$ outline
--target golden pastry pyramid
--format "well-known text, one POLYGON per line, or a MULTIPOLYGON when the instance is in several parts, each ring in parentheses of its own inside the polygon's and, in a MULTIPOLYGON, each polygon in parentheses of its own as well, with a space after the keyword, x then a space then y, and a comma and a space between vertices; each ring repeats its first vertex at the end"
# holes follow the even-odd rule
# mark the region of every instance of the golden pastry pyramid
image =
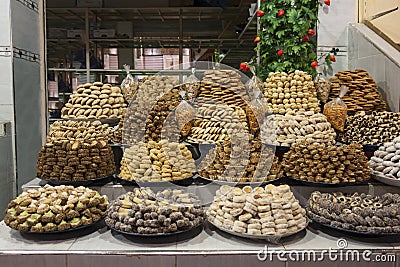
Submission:
POLYGON ((338 72, 335 76, 330 79, 331 83, 331 90, 328 102, 338 97, 342 85, 348 86, 349 88, 346 94, 342 99, 347 106, 348 112, 364 111, 368 112, 375 111, 383 111, 387 109, 387 105, 385 101, 378 90, 378 87, 373 78, 367 72, 363 70, 358 69, 354 71, 349 70, 343 71, 338 72))

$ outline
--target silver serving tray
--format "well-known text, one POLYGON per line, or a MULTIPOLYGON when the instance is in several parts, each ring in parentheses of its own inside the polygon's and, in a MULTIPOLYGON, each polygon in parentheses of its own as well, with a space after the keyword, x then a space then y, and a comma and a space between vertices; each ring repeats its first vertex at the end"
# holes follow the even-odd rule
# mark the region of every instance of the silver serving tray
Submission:
POLYGON ((384 175, 383 173, 375 171, 372 171, 372 177, 376 180, 385 184, 391 185, 393 186, 400 187, 400 179, 391 178, 384 175))
POLYGON ((253 235, 240 233, 217 226, 209 220, 208 221, 208 222, 219 230, 227 233, 232 235, 244 238, 253 239, 259 239, 266 240, 273 243, 277 242, 282 238, 283 238, 294 235, 302 231, 307 227, 309 222, 307 218, 307 223, 305 227, 295 232, 283 235, 277 236, 279 235, 253 235))

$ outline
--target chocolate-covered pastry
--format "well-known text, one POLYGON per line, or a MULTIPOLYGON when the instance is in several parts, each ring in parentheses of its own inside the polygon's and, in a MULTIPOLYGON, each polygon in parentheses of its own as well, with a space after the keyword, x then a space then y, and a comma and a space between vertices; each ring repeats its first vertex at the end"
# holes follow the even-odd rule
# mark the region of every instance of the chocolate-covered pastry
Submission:
POLYGON ((129 192, 121 196, 116 200, 112 202, 107 211, 106 224, 112 228, 128 233, 151 234, 159 234, 176 232, 190 229, 199 225, 203 221, 204 213, 199 203, 199 199, 193 195, 186 193, 181 190, 176 190, 166 189, 163 191, 155 193, 150 188, 135 188, 133 192, 129 192), (185 212, 178 211, 185 210, 185 212))
POLYGON ((323 193, 316 191, 311 194, 308 203, 308 207, 307 211, 310 218, 318 222, 340 228, 357 231, 377 234, 388 233, 400 233, 399 221, 400 203, 398 194, 387 193, 381 196, 374 196, 356 193, 349 195, 345 195, 341 192, 331 193, 323 193), (343 203, 345 208, 340 208, 343 203))

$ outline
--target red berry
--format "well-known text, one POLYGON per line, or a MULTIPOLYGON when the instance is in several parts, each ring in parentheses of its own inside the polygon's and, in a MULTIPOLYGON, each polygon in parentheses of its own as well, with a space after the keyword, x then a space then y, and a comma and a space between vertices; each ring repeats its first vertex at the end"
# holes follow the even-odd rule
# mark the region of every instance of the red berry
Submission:
POLYGON ((312 36, 315 35, 315 31, 313 29, 309 29, 308 31, 308 35, 312 36))
POLYGON ((284 51, 281 49, 282 50, 278 50, 277 53, 279 57, 283 55, 284 51))
POLYGON ((278 17, 282 17, 285 13, 286 12, 282 9, 280 10, 279 10, 277 15, 278 17))
POLYGON ((306 35, 302 37, 302 41, 304 42, 308 42, 309 41, 309 37, 306 35))
POLYGON ((328 6, 330 6, 330 0, 324 0, 324 3, 328 6))
POLYGON ((265 12, 262 10, 258 10, 256 14, 257 17, 261 17, 265 15, 265 12))
POLYGON ((318 66, 318 62, 316 61, 314 61, 310 64, 312 68, 316 68, 318 66))
POLYGON ((336 59, 334 55, 330 55, 330 59, 332 62, 336 62, 336 59))
POLYGON ((257 36, 254 40, 253 42, 255 43, 259 43, 261 40, 259 36, 257 36))

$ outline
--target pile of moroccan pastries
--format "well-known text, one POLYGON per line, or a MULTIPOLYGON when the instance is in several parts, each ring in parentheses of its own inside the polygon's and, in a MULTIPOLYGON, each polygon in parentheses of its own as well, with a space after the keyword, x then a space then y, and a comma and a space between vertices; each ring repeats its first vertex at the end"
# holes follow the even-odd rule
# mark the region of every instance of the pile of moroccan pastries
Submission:
POLYGON ((108 200, 106 196, 102 196, 96 191, 85 187, 61 186, 52 186, 47 185, 38 189, 32 189, 26 190, 8 204, 4 221, 8 226, 14 229, 25 232, 46 232, 63 231, 81 226, 89 225, 102 219, 108 206, 108 200))
POLYGON ((321 144, 315 144, 307 142, 302 142, 291 147, 289 152, 285 153, 283 162, 284 172, 290 177, 311 182, 328 183, 339 183, 360 182, 369 180, 371 172, 368 167, 368 158, 364 155, 362 146, 356 143, 348 145, 341 146, 321 144))
POLYGON ((346 229, 360 232, 364 232, 377 234, 388 233, 400 233, 400 195, 397 194, 387 193, 381 196, 374 196, 363 193, 361 194, 355 193, 350 195, 346 195, 341 192, 333 193, 323 193, 316 191, 311 194, 309 201, 309 206, 307 212, 311 219, 321 223, 330 225, 334 227, 346 229))
POLYGON ((75 141, 78 140, 82 140, 93 141, 101 139, 107 140, 109 138, 110 130, 107 124, 103 124, 99 121, 69 121, 55 121, 50 127, 49 132, 47 136, 47 142, 50 142, 54 140, 71 140, 75 141))
POLYGON ((263 92, 269 107, 269 108, 273 114, 279 114, 283 115, 288 112, 309 111, 319 112, 320 110, 318 102, 317 95, 312 76, 305 72, 297 70, 289 73, 281 72, 271 72, 266 80, 264 84, 263 92))
POLYGON ((100 82, 96 82, 92 84, 90 83, 79 85, 61 111, 62 118, 73 119, 98 119, 121 118, 125 111, 127 105, 119 87, 115 87, 109 84, 104 84, 100 82))
POLYGON ((275 186, 270 184, 264 188, 260 187, 252 188, 247 186, 242 189, 224 185, 217 191, 213 202, 207 211, 207 217, 209 221, 218 227, 231 231, 254 236, 282 236, 292 234, 304 229, 307 225, 306 213, 295 198, 288 185, 275 186))
POLYGON ((47 180, 62 181, 77 181, 90 180, 109 176, 114 174, 116 169, 114 159, 113 152, 110 145, 104 140, 94 141, 76 140, 78 141, 66 140, 55 140, 50 143, 46 143, 39 152, 37 163, 37 177, 47 180))
POLYGON ((281 178, 283 171, 277 157, 274 157, 274 151, 261 143, 260 138, 251 138, 249 143, 247 140, 239 141, 234 145, 229 141, 222 141, 216 142, 216 146, 210 150, 201 162, 198 169, 199 175, 205 178, 214 180, 232 182, 261 182, 275 180, 281 178))
POLYGON ((284 115, 279 115, 279 114, 268 116, 264 122, 261 132, 263 137, 263 143, 272 144, 282 146, 290 146, 296 143, 299 143, 303 141, 307 141, 311 143, 319 143, 334 144, 335 142, 336 135, 335 131, 322 113, 315 113, 312 111, 306 111, 308 112, 287 113, 284 115))
POLYGON ((374 171, 379 173, 387 177, 395 179, 400 179, 400 136, 395 138, 392 142, 388 142, 381 146, 380 146, 378 150, 374 152, 374 156, 370 159, 369 163, 369 167, 374 171))
POLYGON ((178 95, 171 91, 179 86, 179 81, 171 77, 157 75, 148 77, 145 81, 140 84, 137 92, 126 111, 124 119, 124 126, 122 136, 124 144, 134 144, 137 142, 146 140, 155 140, 159 141, 160 137, 159 134, 155 134, 155 132, 160 133, 163 126, 163 123, 171 110, 175 108, 180 103, 174 104, 175 100, 171 101, 164 96, 167 94, 174 94, 174 99, 178 95), (173 107, 169 108, 169 103, 165 102, 172 102, 173 107))
POLYGON ((328 102, 338 97, 342 86, 344 85, 349 88, 347 92, 342 99, 346 104, 348 112, 367 111, 365 112, 378 111, 384 111, 387 107, 386 103, 379 91, 376 83, 373 78, 369 75, 367 71, 356 69, 355 71, 347 70, 338 72, 335 76, 330 79, 331 83, 331 89, 328 102))
POLYGON ((196 196, 177 189, 166 189, 157 193, 148 188, 136 188, 132 191, 122 195, 111 203, 107 211, 107 216, 105 220, 106 224, 110 227, 127 233, 152 234, 158 234, 178 232, 191 229, 202 223, 204 219, 204 212, 199 200, 196 196))
POLYGON ((374 111, 370 114, 366 114, 363 110, 362 112, 358 112, 354 115, 348 117, 346 121, 345 127, 343 132, 339 132, 338 136, 338 140, 345 143, 356 142, 365 145, 381 145, 392 140, 398 136, 400 131, 400 113, 383 111, 379 112, 374 111))
POLYGON ((132 180, 142 182, 165 182, 185 179, 191 177, 196 171, 194 160, 191 153, 184 144, 180 143, 169 142, 165 140, 161 140, 160 142, 151 141, 148 143, 141 142, 126 149, 121 163, 121 171, 119 177, 125 180, 132 180))

